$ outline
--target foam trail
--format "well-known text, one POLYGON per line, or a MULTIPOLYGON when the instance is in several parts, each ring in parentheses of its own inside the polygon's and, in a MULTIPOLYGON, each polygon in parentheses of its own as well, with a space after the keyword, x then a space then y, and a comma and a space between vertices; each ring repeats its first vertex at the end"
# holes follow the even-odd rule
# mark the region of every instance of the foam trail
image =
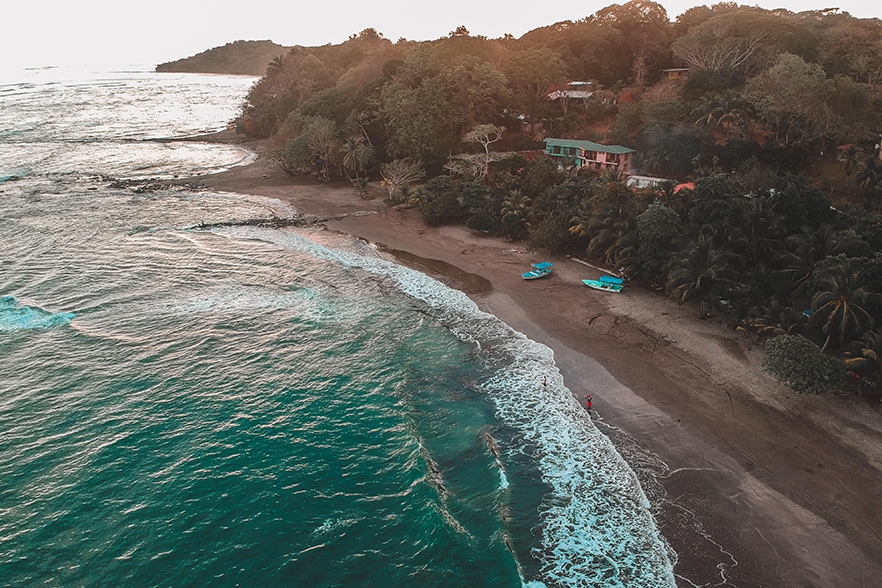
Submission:
POLYGON ((495 463, 498 469, 500 478, 500 489, 504 490, 509 487, 509 483, 505 474, 505 470, 501 460, 501 458, 498 446, 496 442, 488 432, 484 435, 488 448, 494 457, 495 463))
POLYGON ((480 345, 482 341, 493 341, 495 363, 508 356, 508 365, 495 365, 495 375, 481 387, 494 403, 499 420, 521 432, 524 445, 521 450, 530 454, 538 464, 544 482, 552 489, 541 508, 542 548, 535 556, 540 560, 543 583, 561 586, 601 586, 629 588, 676 586, 667 546, 652 517, 649 503, 635 475, 608 438, 598 431, 566 387, 549 348, 533 341, 477 307, 464 293, 451 289, 431 277, 383 259, 326 248, 296 234, 244 226, 220 233, 272 242, 281 247, 300 250, 319 258, 391 278, 405 294, 426 304, 437 314, 438 320, 460 338, 480 345), (546 386, 535 384, 547 380, 546 386))

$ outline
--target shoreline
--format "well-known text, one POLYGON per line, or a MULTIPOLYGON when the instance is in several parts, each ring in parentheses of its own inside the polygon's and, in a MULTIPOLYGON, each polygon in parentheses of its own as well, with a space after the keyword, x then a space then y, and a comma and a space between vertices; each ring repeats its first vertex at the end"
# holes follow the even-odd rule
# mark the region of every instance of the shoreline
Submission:
MULTIPOLYGON (((255 162, 223 172, 191 179, 212 190, 277 198, 304 214, 329 218, 324 228, 296 229, 320 237, 322 232, 367 240, 385 257, 428 274, 469 295, 483 311, 491 313, 531 339, 551 347, 565 383, 583 406, 586 393, 593 395, 593 420, 632 465, 653 505, 659 528, 677 555, 677 585, 869 587, 882 571, 882 415, 858 398, 799 396, 761 372, 761 346, 713 321, 699 321, 690 307, 680 307, 659 295, 631 287, 616 295, 586 289, 580 280, 597 272, 573 259, 554 255, 555 272, 547 278, 526 283, 519 275, 544 256, 526 251, 523 244, 474 233, 463 226, 426 227, 415 210, 388 208, 378 190, 372 199, 362 199, 347 183, 323 184, 310 177, 288 177, 268 159, 258 157, 255 162)), ((244 148, 259 151, 245 141, 238 141, 244 148)))

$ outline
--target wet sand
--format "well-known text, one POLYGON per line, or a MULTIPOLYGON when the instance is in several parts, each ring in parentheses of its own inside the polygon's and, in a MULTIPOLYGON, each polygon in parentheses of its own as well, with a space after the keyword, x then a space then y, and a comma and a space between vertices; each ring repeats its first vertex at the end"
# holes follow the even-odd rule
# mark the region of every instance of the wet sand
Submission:
POLYGON ((311 177, 288 177, 270 160, 259 158, 255 163, 197 180, 210 189, 276 198, 289 203, 303 215, 330 218, 321 227, 298 230, 323 243, 353 236, 370 242, 383 256, 421 271, 467 293, 478 305, 529 337, 551 347, 568 388, 582 402, 587 393, 593 396, 593 420, 614 442, 638 474, 654 506, 662 532, 678 555, 675 571, 680 586, 805 587, 845 588, 882 586, 882 415, 865 397, 799 396, 761 372, 761 342, 742 337, 715 320, 700 321, 693 306, 678 306, 658 294, 628 285, 620 295, 586 289, 580 279, 597 277, 599 271, 582 260, 527 252, 524 244, 475 233, 462 226, 426 227, 415 210, 390 208, 381 201, 386 192, 373 188, 368 199, 361 198, 347 183, 324 184, 311 177), (519 277, 535 261, 554 261, 552 276, 528 282, 519 277))

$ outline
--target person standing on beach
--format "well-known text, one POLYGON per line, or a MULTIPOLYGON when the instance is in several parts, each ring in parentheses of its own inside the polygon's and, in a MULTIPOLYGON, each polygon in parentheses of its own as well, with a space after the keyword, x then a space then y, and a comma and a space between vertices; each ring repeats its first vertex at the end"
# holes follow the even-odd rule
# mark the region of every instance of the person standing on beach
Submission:
POLYGON ((589 415, 591 414, 592 404, 592 398, 590 394, 589 393, 586 397, 586 408, 589 415))

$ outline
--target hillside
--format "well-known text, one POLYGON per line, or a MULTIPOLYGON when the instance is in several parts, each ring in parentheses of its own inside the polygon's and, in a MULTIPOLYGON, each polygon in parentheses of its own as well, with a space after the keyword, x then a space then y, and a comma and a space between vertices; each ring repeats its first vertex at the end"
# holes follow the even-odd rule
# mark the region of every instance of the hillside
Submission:
POLYGON ((157 72, 213 73, 220 74, 245 75, 261 76, 265 74, 268 65, 273 59, 283 56, 289 52, 290 48, 279 45, 268 40, 256 41, 249 41, 240 40, 210 49, 193 56, 161 64, 156 67, 157 72))

